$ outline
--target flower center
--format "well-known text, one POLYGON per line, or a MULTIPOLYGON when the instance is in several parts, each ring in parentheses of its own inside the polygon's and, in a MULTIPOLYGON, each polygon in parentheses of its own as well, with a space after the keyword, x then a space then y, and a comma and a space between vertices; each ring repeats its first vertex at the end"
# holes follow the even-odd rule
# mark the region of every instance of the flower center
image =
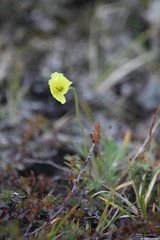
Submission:
POLYGON ((63 86, 59 85, 57 86, 56 87, 56 91, 59 93, 63 91, 63 86))

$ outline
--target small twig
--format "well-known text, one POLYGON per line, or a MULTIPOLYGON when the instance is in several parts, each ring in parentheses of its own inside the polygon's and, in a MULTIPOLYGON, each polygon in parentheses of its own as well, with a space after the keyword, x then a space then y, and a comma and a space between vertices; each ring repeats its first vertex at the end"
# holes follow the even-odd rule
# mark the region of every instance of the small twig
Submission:
POLYGON ((119 210, 120 209, 117 209, 113 216, 106 226, 105 226, 104 230, 110 225, 117 214, 118 214, 119 210))
POLYGON ((46 224, 45 222, 44 224, 40 226, 40 227, 29 233, 25 233, 25 236, 30 236, 40 231, 46 224))
POLYGON ((58 214, 60 214, 63 209, 64 209, 65 205, 64 202, 63 204, 60 208, 54 215, 50 216, 50 218, 51 220, 55 218, 58 214))
POLYGON ((98 215, 95 211, 90 208, 84 208, 84 210, 89 211, 90 211, 94 214, 96 219, 99 220, 100 220, 100 216, 98 216, 98 215))
POLYGON ((92 152, 93 152, 96 145, 97 144, 93 143, 86 159, 83 165, 82 167, 81 165, 81 169, 77 177, 73 182, 73 186, 71 191, 67 196, 65 199, 63 204, 57 212, 52 216, 51 215, 51 219, 54 219, 64 208, 67 203, 68 203, 72 196, 74 192, 78 189, 77 185, 79 182, 81 178, 85 168, 87 166, 92 154, 92 152))
MULTIPOLYGON (((157 128, 160 124, 160 117, 156 123, 156 121, 158 114, 160 111, 160 104, 159 106, 153 120, 150 128, 149 135, 142 145, 138 152, 139 153, 137 153, 133 156, 131 160, 132 166, 133 168, 139 160, 143 157, 144 153, 148 150, 151 140, 152 137, 157 128)), ((114 186, 115 187, 117 187, 120 183, 123 178, 129 173, 129 169, 126 169, 128 170, 124 171, 120 177, 116 182, 114 186)))
MULTIPOLYGON (((52 240, 56 240, 57 239, 62 235, 65 233, 63 232, 61 233, 52 239, 52 240)), ((69 232, 64 232, 66 233, 70 232, 68 231, 69 232)))
POLYGON ((78 175, 77 180, 76 178, 73 182, 73 186, 71 192, 72 193, 77 190, 77 185, 79 182, 81 178, 85 168, 87 166, 90 159, 93 151, 94 151, 95 145, 95 143, 93 143, 90 150, 88 155, 84 163, 81 167, 81 169, 78 175))
MULTIPOLYGON (((147 144, 144 150, 139 157, 139 158, 144 155, 144 154, 148 149, 151 141, 153 128, 155 125, 156 120, 159 112, 160 112, 160 104, 159 106, 153 120, 151 126, 150 130, 147 144)), ((160 118, 159 120, 158 123, 160 120, 160 118)))
POLYGON ((95 130, 92 130, 94 131, 90 133, 90 138, 92 142, 92 145, 90 149, 87 157, 84 163, 81 167, 80 171, 77 177, 73 182, 73 186, 71 191, 67 196, 64 201, 63 205, 61 207, 51 218, 52 219, 56 217, 64 208, 64 207, 69 201, 72 197, 74 192, 79 188, 77 186, 81 178, 85 168, 88 164, 88 163, 91 158, 91 156, 94 150, 95 146, 99 144, 100 136, 100 125, 98 122, 95 126, 95 130))
POLYGON ((24 235, 24 236, 28 236, 28 232, 29 232, 32 226, 32 222, 30 222, 30 223, 24 235))

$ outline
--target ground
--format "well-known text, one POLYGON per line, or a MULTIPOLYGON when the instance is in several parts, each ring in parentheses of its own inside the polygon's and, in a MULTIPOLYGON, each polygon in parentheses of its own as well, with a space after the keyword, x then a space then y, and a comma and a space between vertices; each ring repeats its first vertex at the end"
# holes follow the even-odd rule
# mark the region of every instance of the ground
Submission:
POLYGON ((103 1, 63 0, 53 0, 21 1, 7 0, 0 3, 0 105, 0 176, 1 188, 0 219, 1 223, 0 234, 2 239, 134 239, 139 239, 143 236, 158 239, 160 231, 159 194, 159 112, 156 113, 160 102, 159 37, 159 15, 160 5, 158 0, 103 1), (77 121, 74 96, 71 90, 66 94, 67 103, 62 104, 55 100, 49 90, 48 81, 53 72, 61 72, 71 81, 77 92, 80 110, 80 116, 86 135, 91 143, 90 134, 95 128, 96 123, 100 122, 101 138, 92 154, 91 160, 87 163, 81 180, 77 185, 77 190, 72 194, 72 189, 76 178, 88 155, 90 147, 86 143, 77 121), (110 202, 92 196, 102 190, 107 192, 99 196, 110 202), (133 166, 129 169, 128 156, 133 166), (54 217, 57 212, 63 205, 62 211, 54 217), (113 185, 115 193, 111 197, 113 185), (121 196, 121 200, 117 197, 116 193, 121 196), (128 205, 124 199, 128 199, 128 205), (124 211, 129 206, 129 210, 124 211))

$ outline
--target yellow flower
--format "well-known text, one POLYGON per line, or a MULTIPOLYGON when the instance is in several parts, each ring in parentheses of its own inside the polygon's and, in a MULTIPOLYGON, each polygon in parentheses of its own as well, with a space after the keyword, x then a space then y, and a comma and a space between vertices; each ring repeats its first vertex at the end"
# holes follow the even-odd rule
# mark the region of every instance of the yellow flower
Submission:
POLYGON ((56 73, 51 74, 51 78, 48 83, 50 87, 50 90, 54 98, 63 104, 66 102, 66 97, 65 99, 64 94, 68 93, 69 87, 72 83, 72 82, 68 80, 68 79, 64 77, 62 73, 54 72, 56 73))

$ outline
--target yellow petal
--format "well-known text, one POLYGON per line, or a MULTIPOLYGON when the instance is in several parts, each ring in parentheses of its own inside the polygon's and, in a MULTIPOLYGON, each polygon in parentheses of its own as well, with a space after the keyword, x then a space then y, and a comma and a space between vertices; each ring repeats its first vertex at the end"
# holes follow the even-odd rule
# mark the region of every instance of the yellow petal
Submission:
POLYGON ((67 82, 65 82, 64 91, 63 89, 63 94, 66 94, 68 92, 69 88, 72 83, 71 81, 67 80, 67 82))
POLYGON ((64 77, 62 73, 54 72, 56 73, 51 74, 51 78, 48 82, 49 86, 50 86, 50 90, 54 98, 55 98, 63 104, 67 101, 66 100, 64 96, 65 93, 66 95, 67 91, 68 93, 69 87, 72 83, 72 82, 68 80, 68 79, 64 77))
POLYGON ((57 79, 62 76, 64 75, 61 73, 55 72, 51 74, 51 78, 53 79, 57 79))
POLYGON ((54 95, 54 97, 57 101, 61 102, 61 104, 67 103, 66 102, 66 97, 65 99, 64 95, 60 94, 56 94, 58 95, 54 95))

